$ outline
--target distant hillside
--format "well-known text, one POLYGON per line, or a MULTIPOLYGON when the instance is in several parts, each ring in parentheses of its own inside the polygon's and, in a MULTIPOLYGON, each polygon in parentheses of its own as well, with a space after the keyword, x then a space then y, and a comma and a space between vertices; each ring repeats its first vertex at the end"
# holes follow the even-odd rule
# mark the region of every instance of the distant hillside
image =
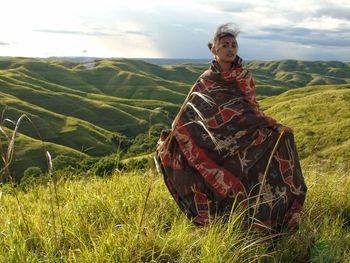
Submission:
MULTIPOLYGON (((134 59, 101 60, 77 62, 66 60, 43 60, 24 58, 0 58, 0 110, 6 118, 16 121, 22 113, 27 114, 39 131, 40 137, 32 125, 24 121, 18 131, 32 140, 42 140, 53 147, 64 146, 70 156, 71 151, 93 156, 104 156, 118 151, 120 141, 131 140, 138 135, 148 133, 151 127, 161 123, 169 126, 192 85, 201 73, 208 68, 208 63, 192 63, 161 66, 134 59)), ((259 99, 280 94, 291 89, 303 93, 303 86, 317 85, 318 92, 339 87, 343 90, 350 81, 350 63, 332 62, 310 62, 287 60, 267 62, 251 61, 245 65, 253 71, 259 99)), ((23 168, 29 163, 28 157, 22 157, 22 151, 17 151, 16 162, 25 161, 23 168)), ((262 104, 270 108, 275 104, 275 98, 268 99, 262 104)), ((289 92, 276 97, 276 101, 282 98, 289 101, 289 92)), ((270 111, 272 115, 284 113, 282 106, 279 112, 270 111)), ((10 123, 5 122, 6 127, 13 128, 10 123)), ((305 148, 310 152, 309 145, 305 143, 305 148)), ((304 157, 308 154, 306 149, 304 157)))
POLYGON ((313 85, 343 84, 350 83, 350 63, 346 63, 335 61, 308 61, 286 60, 280 61, 271 61, 267 62, 259 61, 249 61, 245 66, 252 70, 257 87, 258 94, 262 96, 276 95, 293 88, 296 88, 313 85))
MULTIPOLYGON (((210 60, 210 58, 195 59, 177 58, 129 58, 129 60, 135 60, 144 61, 152 64, 161 65, 171 65, 188 64, 193 63, 197 64, 199 63, 203 64, 204 63, 208 63, 210 60)), ((39 58, 42 60, 61 60, 73 62, 78 63, 85 63, 89 61, 106 59, 107 58, 99 57, 48 57, 46 58, 39 58)), ((119 57, 114 57, 112 58, 108 58, 109 60, 113 59, 114 60, 121 60, 125 58, 119 57)), ((0 57, 0 59, 3 58, 7 58, 5 57, 0 57)))

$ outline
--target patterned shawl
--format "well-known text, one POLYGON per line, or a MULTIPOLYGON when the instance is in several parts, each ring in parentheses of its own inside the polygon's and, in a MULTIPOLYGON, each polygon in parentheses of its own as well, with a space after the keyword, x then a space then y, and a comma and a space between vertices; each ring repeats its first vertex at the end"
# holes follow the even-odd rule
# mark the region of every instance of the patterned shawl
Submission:
POLYGON ((211 217, 217 216, 228 217, 231 210, 238 206, 242 207, 247 211, 245 221, 259 225, 263 225, 276 229, 287 226, 291 227, 295 225, 303 204, 307 189, 303 179, 293 135, 290 131, 277 132, 282 126, 261 111, 256 100, 256 92, 251 72, 242 66, 242 60, 237 56, 230 71, 221 73, 217 61, 213 60, 210 68, 201 75, 193 86, 174 122, 171 130, 164 130, 160 137, 157 150, 157 160, 163 174, 165 182, 174 199, 185 214, 194 222, 200 225, 206 225, 211 217))

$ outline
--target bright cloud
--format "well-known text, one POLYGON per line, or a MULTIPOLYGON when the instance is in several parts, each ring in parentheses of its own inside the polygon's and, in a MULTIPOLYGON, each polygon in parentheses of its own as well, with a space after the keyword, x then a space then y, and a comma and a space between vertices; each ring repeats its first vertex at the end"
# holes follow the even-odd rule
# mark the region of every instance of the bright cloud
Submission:
POLYGON ((5 26, 0 27, 0 56, 88 56, 111 57, 160 57, 183 58, 209 58, 211 55, 206 45, 218 25, 227 22, 232 22, 238 25, 241 31, 239 36, 240 54, 244 59, 256 59, 273 60, 277 59, 336 60, 350 61, 350 2, 346 0, 297 0, 291 1, 269 0, 236 1, 214 0, 152 0, 148 1, 138 0, 119 1, 103 0, 97 2, 74 0, 49 1, 39 0, 25 1, 14 0, 3 2, 0 23, 5 26))

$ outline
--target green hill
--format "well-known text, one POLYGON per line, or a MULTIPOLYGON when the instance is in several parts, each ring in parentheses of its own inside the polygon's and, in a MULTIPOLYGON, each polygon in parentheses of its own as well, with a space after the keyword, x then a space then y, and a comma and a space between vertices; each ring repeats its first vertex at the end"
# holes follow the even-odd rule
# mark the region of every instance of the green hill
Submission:
POLYGON ((296 88, 313 85, 342 84, 350 83, 350 63, 346 63, 335 61, 308 61, 286 60, 280 61, 270 61, 266 62, 262 61, 251 61, 245 64, 252 71, 255 77, 255 81, 258 88, 257 90, 259 95, 263 96, 276 95, 293 88, 296 88))
MULTIPOLYGON (((39 167, 43 172, 47 171, 49 165, 46 156, 46 151, 48 151, 52 157, 63 155, 69 156, 74 158, 78 160, 89 156, 81 151, 80 151, 61 145, 55 143, 45 142, 41 140, 35 139, 25 135, 18 133, 16 136, 14 144, 14 150, 13 160, 11 164, 11 174, 12 178, 18 181, 22 178, 25 170, 31 167, 39 167)), ((8 145, 5 140, 3 133, 0 133, 0 137, 1 145, 2 149, 7 149, 8 145)), ((6 128, 3 128, 6 133, 10 135, 12 131, 6 128)), ((0 166, 3 169, 3 162, 1 159, 0 166)), ((21 120, 25 123, 25 118, 21 120)))
POLYGON ((288 91, 278 96, 267 98, 261 101, 261 107, 267 109, 266 114, 272 116, 280 122, 294 129, 295 136, 299 151, 300 157, 307 163, 313 163, 323 167, 344 168, 350 168, 350 83, 343 85, 334 85, 312 86, 288 91))
MULTIPOLYGON (((41 139, 45 142, 52 143, 93 156, 102 156, 114 153, 118 150, 118 140, 130 141, 138 135, 149 133, 150 128, 156 124, 164 124, 169 126, 193 83, 202 72, 207 68, 209 64, 191 64, 160 66, 137 60, 120 59, 116 60, 99 60, 87 62, 73 62, 61 60, 42 60, 26 58, 0 58, 0 111, 4 113, 3 117, 16 121, 23 113, 27 114, 37 128, 38 132, 28 123, 24 122, 19 129, 20 133, 36 140, 41 139)), ((300 123, 283 117, 285 111, 282 105, 287 104, 299 91, 301 95, 310 90, 320 94, 314 98, 323 97, 322 92, 333 89, 345 89, 350 81, 350 63, 332 62, 311 62, 287 60, 267 62, 249 61, 246 66, 252 70, 260 99, 288 91, 282 95, 264 100, 262 104, 266 108, 272 108, 267 112, 273 115, 295 128, 297 137, 300 141, 301 154, 304 159, 312 153, 318 153, 322 159, 333 145, 327 142, 317 143, 325 135, 312 136, 313 130, 306 134, 299 134, 298 124, 306 126, 304 122, 308 117, 300 117, 300 123), (313 88, 299 89, 303 87, 318 84, 313 88), (314 148, 310 148, 312 143, 317 144, 314 148)), ((344 133, 339 133, 335 147, 340 151, 346 151, 347 145, 340 136, 344 133)), ((18 154, 18 159, 28 161, 16 164, 22 172, 25 167, 35 165, 18 154)), ((305 104, 300 94, 300 101, 304 107, 311 97, 304 98, 305 104)), ((301 114, 302 110, 312 112, 313 109, 302 108, 297 114, 301 114)), ((347 98, 341 98, 345 108, 347 98)), ((328 130, 325 125, 316 129, 328 130)), ((345 119, 339 125, 347 126, 345 119)), ((294 111, 289 110, 287 115, 293 115, 294 111)), ((326 104, 319 107, 330 108, 326 104)), ((12 128, 8 122, 5 127, 12 128)), ((337 92, 335 96, 342 96, 337 92)), ((341 158, 336 162, 342 162, 341 158)))

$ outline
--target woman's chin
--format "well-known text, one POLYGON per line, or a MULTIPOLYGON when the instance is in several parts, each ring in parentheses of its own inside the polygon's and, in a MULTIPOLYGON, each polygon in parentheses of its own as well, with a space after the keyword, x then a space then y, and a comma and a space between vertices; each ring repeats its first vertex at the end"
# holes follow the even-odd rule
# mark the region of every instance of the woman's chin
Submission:
POLYGON ((236 55, 229 55, 231 56, 226 56, 226 58, 225 59, 229 61, 233 61, 236 57, 236 55))
POLYGON ((227 63, 232 63, 234 61, 235 57, 228 57, 230 58, 226 58, 224 61, 227 63))

